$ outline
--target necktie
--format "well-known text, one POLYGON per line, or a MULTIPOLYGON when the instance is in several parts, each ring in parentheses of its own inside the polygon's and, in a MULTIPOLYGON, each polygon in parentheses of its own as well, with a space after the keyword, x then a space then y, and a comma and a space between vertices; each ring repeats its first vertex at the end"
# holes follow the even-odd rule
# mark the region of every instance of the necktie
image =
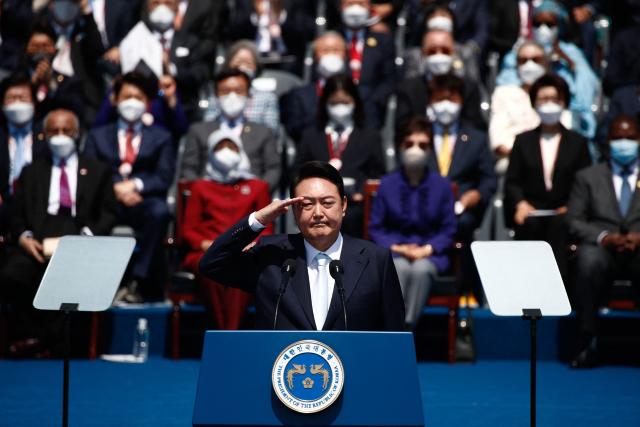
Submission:
POLYGON ((61 158, 60 163, 60 191, 59 189, 60 196, 60 206, 58 214, 71 214, 72 203, 68 178, 65 168, 66 164, 65 160, 61 158))
POLYGON ((325 322, 328 310, 329 303, 328 292, 328 272, 327 266, 330 260, 330 259, 325 253, 318 253, 314 259, 318 270, 316 278, 316 282, 313 289, 312 298, 312 305, 315 322, 318 330, 321 330, 325 322))
POLYGON ((620 194, 619 205, 620 211, 623 217, 627 217, 626 216, 628 212, 632 196, 632 192, 631 187, 629 183, 628 178, 631 172, 628 168, 622 170, 620 175, 622 179, 622 184, 620 194))
POLYGON ((126 139, 125 156, 124 163, 128 163, 131 165, 133 165, 136 159, 136 153, 133 145, 134 131, 132 127, 128 127, 125 135, 126 139))
POLYGON ((447 177, 450 167, 452 158, 450 138, 447 127, 446 129, 445 127, 443 135, 443 141, 438 154, 438 161, 440 173, 443 177, 447 177))
POLYGON ((353 31, 350 48, 350 67, 352 74, 352 78, 356 85, 359 81, 361 76, 362 58, 362 52, 358 48, 358 33, 353 31))

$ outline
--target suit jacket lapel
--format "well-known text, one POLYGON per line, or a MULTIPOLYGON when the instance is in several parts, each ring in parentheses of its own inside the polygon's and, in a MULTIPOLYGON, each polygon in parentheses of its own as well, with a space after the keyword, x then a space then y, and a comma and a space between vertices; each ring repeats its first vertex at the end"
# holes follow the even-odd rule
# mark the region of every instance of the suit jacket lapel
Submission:
POLYGON ((534 164, 536 171, 534 175, 535 177, 534 179, 538 181, 537 184, 543 193, 547 191, 546 186, 544 179, 544 170, 543 166, 542 153, 540 147, 541 131, 539 126, 532 135, 533 142, 529 144, 530 148, 529 157, 534 160, 534 164))
POLYGON ((76 216, 77 218, 81 207, 84 206, 83 200, 85 196, 87 188, 87 179, 88 171, 84 157, 78 156, 77 184, 76 193, 76 216))
POLYGON ((466 151, 469 138, 463 127, 460 127, 457 134, 453 151, 452 156, 451 164, 448 172, 448 176, 452 177, 456 176, 456 172, 461 168, 461 163, 466 157, 463 153, 466 151))
POLYGON ((306 255, 302 236, 298 233, 291 241, 294 247, 296 258, 296 271, 291 281, 290 285, 294 291, 307 320, 314 330, 317 329, 314 318, 311 300, 310 286, 307 268, 306 255))
POLYGON ((613 183, 612 177, 612 173, 608 165, 603 164, 600 170, 600 179, 602 188, 607 190, 603 192, 608 195, 609 199, 607 203, 605 200, 605 205, 610 207, 613 215, 618 221, 622 221, 622 215, 620 211, 619 204, 613 183))
MULTIPOLYGON (((367 260, 362 253, 362 249, 355 240, 343 235, 343 246, 340 258, 344 267, 344 272, 343 283, 345 291, 345 304, 349 299, 357 285, 363 270, 367 264, 367 260)), ((334 286, 329 309, 323 330, 331 330, 339 316, 343 316, 342 311, 342 305, 338 291, 337 286, 334 286)))
POLYGON ((569 142, 566 137, 568 132, 563 128, 561 134, 560 140, 552 173, 552 179, 553 189, 558 188, 558 184, 556 181, 557 171, 564 166, 564 162, 569 160, 570 156, 571 147, 569 142))

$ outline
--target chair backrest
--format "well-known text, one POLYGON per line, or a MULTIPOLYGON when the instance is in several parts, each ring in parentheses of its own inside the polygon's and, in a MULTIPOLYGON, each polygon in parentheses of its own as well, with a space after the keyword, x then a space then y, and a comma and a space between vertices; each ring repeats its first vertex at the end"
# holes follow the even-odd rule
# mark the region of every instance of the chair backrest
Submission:
POLYGON ((179 180, 177 185, 175 219, 175 223, 174 242, 177 247, 181 247, 183 243, 183 228, 185 220, 185 213, 188 200, 191 195, 191 188, 194 182, 194 181, 179 180))

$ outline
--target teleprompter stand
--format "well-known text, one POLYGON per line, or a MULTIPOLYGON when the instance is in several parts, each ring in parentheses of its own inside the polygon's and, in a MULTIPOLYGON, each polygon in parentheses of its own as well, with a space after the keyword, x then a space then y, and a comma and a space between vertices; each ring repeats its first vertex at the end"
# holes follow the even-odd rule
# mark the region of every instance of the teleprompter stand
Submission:
POLYGON ((33 302, 34 307, 41 310, 61 311, 63 313, 64 327, 63 409, 62 422, 63 427, 68 427, 69 377, 69 365, 71 342, 71 313, 78 311, 98 312, 107 310, 110 306, 121 281, 135 245, 135 240, 131 238, 66 236, 61 238, 58 246, 48 265, 33 302))
POLYGON ((537 356, 537 323, 543 316, 566 316, 572 311, 561 276, 551 248, 548 243, 540 241, 495 241, 493 242, 473 242, 471 247, 485 293, 492 313, 498 316, 518 316, 530 322, 531 357, 530 362, 530 426, 536 427, 536 378, 537 356))

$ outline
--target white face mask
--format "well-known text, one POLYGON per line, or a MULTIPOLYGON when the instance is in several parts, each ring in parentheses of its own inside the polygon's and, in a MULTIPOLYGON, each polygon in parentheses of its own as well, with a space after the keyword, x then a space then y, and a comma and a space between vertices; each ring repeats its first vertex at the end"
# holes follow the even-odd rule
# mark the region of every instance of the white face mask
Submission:
POLYGON ((352 124, 353 120, 354 104, 329 104, 327 107, 327 112, 330 120, 336 124, 346 127, 352 124))
POLYGON ((48 144, 51 151, 54 157, 61 158, 66 158, 70 155, 75 151, 75 140, 67 135, 56 135, 48 139, 48 144))
POLYGON ((550 27, 545 24, 533 29, 533 37, 535 41, 542 45, 546 48, 552 45, 556 41, 558 34, 558 30, 557 26, 550 27))
POLYGON ((133 123, 138 121, 146 111, 146 107, 145 103, 137 99, 133 98, 129 98, 117 104, 118 112, 122 119, 129 123, 133 123))
POLYGON ((354 29, 358 29, 363 27, 367 24, 369 17, 369 10, 363 6, 357 5, 352 5, 342 10, 342 19, 344 24, 348 27, 354 29))
POLYGON ((435 115, 436 121, 441 124, 447 126, 457 120, 459 116, 461 108, 460 104, 448 100, 444 100, 431 104, 431 107, 435 115))
POLYGON ((542 123, 546 125, 553 125, 558 123, 561 115, 563 111, 563 107, 557 103, 551 102, 547 102, 536 108, 536 110, 542 123))
POLYGON ((168 30, 173 26, 175 18, 175 12, 170 8, 163 4, 158 6, 151 11, 149 15, 149 20, 152 25, 158 30, 163 32, 168 30))
POLYGON ((52 13, 55 20, 60 24, 65 26, 71 24, 78 16, 80 12, 80 6, 77 2, 69 0, 58 0, 53 2, 52 9, 52 13))
POLYGON ((248 99, 246 96, 242 96, 233 92, 229 94, 218 98, 221 110, 226 117, 234 119, 240 116, 243 112, 246 106, 248 99))
POLYGON ((227 147, 213 153, 213 155, 211 159, 213 168, 217 170, 226 175, 227 174, 238 166, 241 160, 240 154, 231 149, 227 147))
POLYGON ((317 66, 317 71, 320 76, 326 79, 334 75, 339 73, 344 70, 344 59, 340 55, 334 54, 327 54, 320 57, 317 66))
POLYGON ((453 57, 449 55, 443 54, 435 54, 427 56, 424 60, 425 62, 425 71, 427 71, 433 75, 444 75, 450 71, 453 63, 453 57))
POLYGON ((14 125, 21 126, 32 120, 34 113, 34 106, 32 103, 24 102, 14 102, 10 104, 3 107, 3 111, 8 121, 14 125))
POLYGON ((414 145, 409 148, 401 152, 401 160, 404 166, 410 169, 417 169, 425 167, 427 163, 427 152, 418 146, 414 145))
POLYGON ((523 83, 527 85, 531 85, 546 72, 545 67, 537 63, 530 59, 525 63, 519 66, 518 67, 518 74, 523 83))
POLYGON ((441 30, 449 33, 453 33, 453 22, 451 19, 444 16, 437 16, 430 19, 427 23, 427 30, 430 31, 437 30, 441 30))

